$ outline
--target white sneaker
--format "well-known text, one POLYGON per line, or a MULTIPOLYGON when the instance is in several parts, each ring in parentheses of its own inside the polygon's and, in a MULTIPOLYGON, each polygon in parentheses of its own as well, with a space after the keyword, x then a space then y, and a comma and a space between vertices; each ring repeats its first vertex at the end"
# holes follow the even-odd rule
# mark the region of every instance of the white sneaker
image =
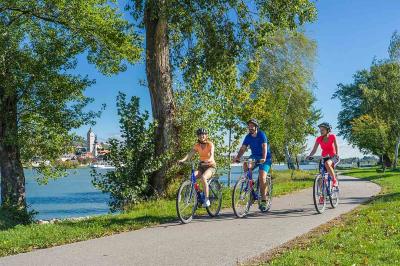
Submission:
POLYGON ((203 207, 209 207, 211 205, 209 199, 206 199, 204 203, 203 202, 203 207))

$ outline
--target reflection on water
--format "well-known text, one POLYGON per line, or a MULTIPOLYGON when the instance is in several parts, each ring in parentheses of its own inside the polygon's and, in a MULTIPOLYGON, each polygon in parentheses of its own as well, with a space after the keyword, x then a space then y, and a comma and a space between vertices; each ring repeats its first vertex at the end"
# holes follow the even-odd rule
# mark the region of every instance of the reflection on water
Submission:
MULTIPOLYGON (((39 185, 33 177, 34 173, 32 169, 25 169, 26 181, 26 188, 27 202, 31 209, 38 211, 37 219, 65 218, 87 216, 105 214, 109 212, 109 208, 108 204, 109 199, 109 195, 96 190, 91 183, 90 168, 81 168, 69 171, 68 176, 55 180, 50 180, 47 185, 39 185)), ((241 166, 232 167, 232 177, 231 184, 233 185, 242 171, 241 166)), ((273 165, 273 170, 282 170, 287 169, 286 165, 273 165)), ((303 165, 301 169, 316 169, 316 165, 303 165)), ((220 178, 221 183, 227 183, 227 175, 223 174, 220 178)), ((103 172, 108 170, 99 170, 103 172)))

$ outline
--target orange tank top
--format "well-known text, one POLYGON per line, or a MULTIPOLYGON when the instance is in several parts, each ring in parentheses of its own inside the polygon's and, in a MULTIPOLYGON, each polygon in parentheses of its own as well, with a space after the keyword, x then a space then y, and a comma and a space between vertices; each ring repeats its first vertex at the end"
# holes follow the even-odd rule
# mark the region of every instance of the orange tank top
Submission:
POLYGON ((212 145, 211 142, 207 142, 203 149, 200 143, 195 144, 194 148, 193 149, 198 152, 200 159, 200 161, 209 161, 211 158, 211 149, 212 145))

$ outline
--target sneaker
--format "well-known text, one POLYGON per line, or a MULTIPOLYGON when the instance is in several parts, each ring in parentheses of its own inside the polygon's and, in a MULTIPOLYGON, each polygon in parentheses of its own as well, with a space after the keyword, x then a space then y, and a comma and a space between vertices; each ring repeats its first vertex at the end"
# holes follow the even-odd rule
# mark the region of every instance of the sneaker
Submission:
POLYGON ((261 212, 265 212, 268 211, 267 208, 266 202, 264 201, 262 201, 259 206, 259 208, 261 212))
POLYGON ((209 207, 211 205, 209 199, 206 199, 204 203, 203 202, 203 207, 209 207))

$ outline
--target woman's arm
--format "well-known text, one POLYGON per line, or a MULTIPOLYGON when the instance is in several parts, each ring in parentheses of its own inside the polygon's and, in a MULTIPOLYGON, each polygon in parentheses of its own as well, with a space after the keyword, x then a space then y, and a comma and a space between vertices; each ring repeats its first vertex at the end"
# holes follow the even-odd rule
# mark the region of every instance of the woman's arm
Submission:
POLYGON ((186 161, 187 160, 192 158, 196 151, 195 149, 192 149, 184 158, 178 161, 178 162, 182 163, 186 161))
POLYGON ((312 150, 308 157, 311 157, 316 153, 319 143, 316 141, 312 150))
POLYGON ((214 156, 214 152, 215 148, 213 143, 210 143, 211 145, 210 158, 210 162, 212 162, 210 163, 215 162, 214 156))
POLYGON ((339 149, 337 143, 336 136, 334 139, 334 145, 336 152, 336 156, 340 157, 339 156, 339 149))

